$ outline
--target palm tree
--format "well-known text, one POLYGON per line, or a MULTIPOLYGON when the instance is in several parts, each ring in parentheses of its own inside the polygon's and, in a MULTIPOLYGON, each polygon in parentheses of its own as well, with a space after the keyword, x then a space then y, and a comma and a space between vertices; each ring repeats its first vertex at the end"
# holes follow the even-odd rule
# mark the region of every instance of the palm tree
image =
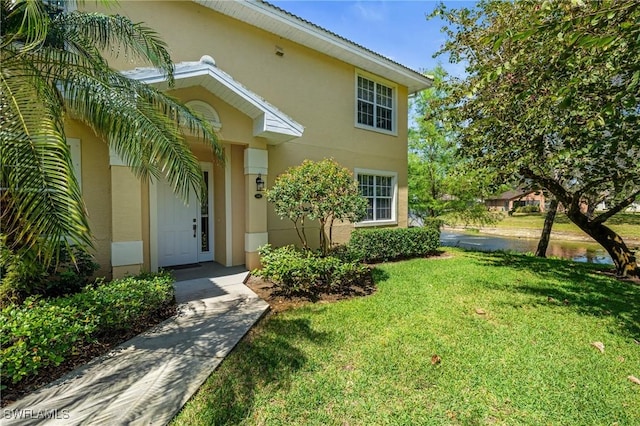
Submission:
POLYGON ((178 194, 186 198, 191 187, 199 194, 203 183, 200 168, 185 139, 184 131, 198 135, 201 142, 210 146, 215 157, 222 161, 222 151, 211 125, 175 99, 145 84, 128 79, 110 67, 101 52, 117 52, 135 60, 146 62, 164 71, 170 84, 173 84, 173 65, 165 44, 152 29, 123 17, 74 11, 66 13, 58 8, 64 1, 20 0, 0 0, 0 69, 0 185, 1 231, 7 247, 12 251, 33 250, 46 262, 56 259, 61 248, 70 244, 91 247, 91 238, 81 193, 73 170, 64 130, 64 121, 70 118, 83 122, 101 136, 141 179, 165 176, 178 194))

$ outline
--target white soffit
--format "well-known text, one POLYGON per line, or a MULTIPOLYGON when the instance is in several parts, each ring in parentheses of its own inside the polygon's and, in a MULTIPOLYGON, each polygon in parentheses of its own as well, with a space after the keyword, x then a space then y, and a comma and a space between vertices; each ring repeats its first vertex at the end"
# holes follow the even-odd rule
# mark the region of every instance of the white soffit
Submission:
POLYGON ((338 59, 407 87, 409 94, 415 93, 430 87, 432 83, 432 79, 394 61, 323 28, 266 2, 258 0, 192 0, 197 3, 223 14, 338 59))
MULTIPOLYGON (((253 135, 267 139, 270 144, 279 144, 302 136, 304 127, 285 114, 277 108, 235 80, 228 74, 216 67, 215 63, 211 57, 203 56, 198 62, 182 62, 175 65, 174 71, 175 85, 170 89, 177 89, 197 86, 201 86, 222 100, 248 116, 253 120, 253 135)), ((163 90, 169 89, 166 77, 161 70, 154 68, 137 68, 133 70, 121 72, 126 77, 154 85, 163 90)))

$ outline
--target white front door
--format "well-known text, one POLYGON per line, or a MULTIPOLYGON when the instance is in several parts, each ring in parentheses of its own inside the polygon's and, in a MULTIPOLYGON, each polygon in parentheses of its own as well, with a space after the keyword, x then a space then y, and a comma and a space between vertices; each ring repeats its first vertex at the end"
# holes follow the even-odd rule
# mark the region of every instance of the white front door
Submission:
POLYGON ((208 189, 202 205, 198 200, 195 193, 192 189, 187 204, 181 198, 175 195, 169 184, 165 181, 158 182, 157 186, 158 248, 158 266, 163 267, 196 263, 203 260, 213 260, 211 237, 212 222, 211 217, 211 195, 212 191, 211 178, 212 174, 210 170, 203 170, 208 189))

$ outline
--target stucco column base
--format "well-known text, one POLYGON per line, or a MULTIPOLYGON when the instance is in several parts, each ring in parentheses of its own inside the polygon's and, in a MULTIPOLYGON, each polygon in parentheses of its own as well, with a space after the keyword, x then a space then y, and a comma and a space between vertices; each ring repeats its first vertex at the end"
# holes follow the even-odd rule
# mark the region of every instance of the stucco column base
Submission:
POLYGON ((112 273, 113 279, 123 278, 127 276, 135 276, 140 274, 143 270, 143 264, 138 264, 136 265, 114 266, 112 268, 112 273))
POLYGON ((251 271, 255 269, 261 269, 262 265, 260 261, 260 256, 258 252, 245 252, 245 265, 247 269, 251 271))

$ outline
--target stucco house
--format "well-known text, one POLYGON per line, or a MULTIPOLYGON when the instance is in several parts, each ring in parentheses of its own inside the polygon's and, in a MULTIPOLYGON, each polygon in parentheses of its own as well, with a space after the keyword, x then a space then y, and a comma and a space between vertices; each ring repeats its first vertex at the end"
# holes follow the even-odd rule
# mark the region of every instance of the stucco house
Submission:
MULTIPOLYGON (((135 22, 143 22, 158 32, 167 44, 175 64, 175 85, 169 92, 206 116, 215 124, 226 158, 226 165, 217 165, 211 153, 198 143, 191 146, 200 161, 208 189, 207 199, 185 205, 163 181, 140 182, 119 157, 88 128, 71 120, 66 129, 95 239, 96 261, 102 266, 101 274, 116 276, 164 267, 210 261, 226 265, 245 265, 249 269, 259 266, 258 247, 268 243, 278 246, 298 241, 291 222, 279 219, 258 189, 257 181, 264 181, 267 189, 280 173, 306 159, 317 160, 330 157, 351 170, 370 204, 369 216, 360 224, 339 224, 334 231, 334 239, 345 241, 355 226, 407 226, 407 124, 408 96, 430 86, 430 78, 272 5, 261 1, 131 1, 103 11, 128 16, 135 22)), ((162 73, 152 68, 140 68, 120 57, 111 64, 130 77, 169 91, 162 73)), ((103 6, 86 3, 80 7, 89 10, 103 6)))
POLYGON ((535 206, 539 208, 541 212, 545 212, 545 208, 546 201, 543 192, 539 190, 526 189, 514 189, 502 193, 496 196, 485 199, 485 206, 492 211, 503 211, 507 212, 514 211, 517 207, 531 206, 535 206))

